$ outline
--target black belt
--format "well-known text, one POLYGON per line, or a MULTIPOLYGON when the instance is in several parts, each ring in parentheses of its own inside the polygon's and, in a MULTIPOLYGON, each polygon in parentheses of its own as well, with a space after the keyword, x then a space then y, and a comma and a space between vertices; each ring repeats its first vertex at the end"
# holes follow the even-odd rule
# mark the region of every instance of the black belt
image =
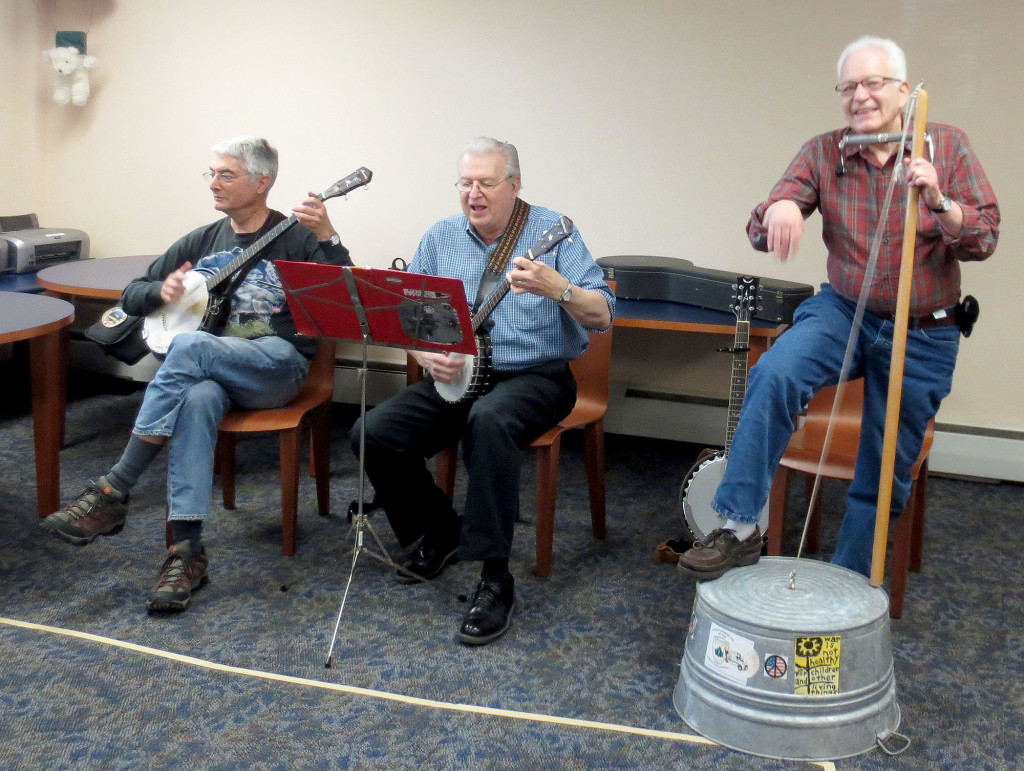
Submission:
MULTIPOLYGON (((916 330, 957 325, 957 321, 956 306, 942 310, 939 310, 925 316, 908 318, 907 328, 911 330, 916 330)), ((885 320, 895 322, 895 314, 887 314, 882 316, 885 320)))

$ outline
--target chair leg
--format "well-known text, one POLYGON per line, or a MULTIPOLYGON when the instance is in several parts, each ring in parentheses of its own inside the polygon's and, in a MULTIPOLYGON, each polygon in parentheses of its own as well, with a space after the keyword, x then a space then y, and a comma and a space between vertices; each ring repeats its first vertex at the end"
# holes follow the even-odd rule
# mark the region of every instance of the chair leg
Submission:
POLYGON ((927 487, 928 461, 927 457, 923 462, 918 477, 914 482, 910 497, 915 512, 909 566, 910 571, 920 572, 922 567, 923 537, 925 527, 927 487))
POLYGON ((235 492, 235 435, 227 433, 219 433, 215 453, 215 463, 219 474, 222 491, 223 504, 225 509, 232 510, 236 509, 235 492))
POLYGON ((299 459, 298 449, 300 433, 299 428, 279 431, 280 442, 281 494, 282 518, 282 554, 286 556, 294 555, 296 550, 297 505, 298 493, 299 459))
POLYGON ((554 514, 557 488, 560 453, 560 435, 555 437, 549 446, 538 448, 536 458, 536 483, 537 487, 536 514, 536 564, 534 572, 538 577, 547 577, 550 573, 552 561, 554 514))
POLYGON ((889 616, 895 619, 901 618, 902 614, 908 568, 911 560, 916 520, 918 513, 914 499, 913 488, 907 506, 903 513, 897 518, 892 529, 892 555, 891 562, 889 616))
POLYGON ((453 445, 442 450, 435 456, 435 483, 449 498, 453 498, 458 457, 458 445, 453 445))
POLYGON ((606 503, 604 439, 603 420, 599 420, 586 426, 584 430, 586 469, 588 478, 589 496, 592 521, 592 531, 595 538, 604 539, 606 535, 606 503))
POLYGON ((769 520, 767 538, 767 555, 774 556, 780 556, 782 552, 782 543, 787 499, 788 471, 785 467, 780 465, 776 470, 769 496, 769 520))
POLYGON ((330 415, 329 408, 321 413, 313 414, 308 428, 310 441, 310 460, 311 472, 315 479, 319 516, 328 516, 330 512, 330 415))

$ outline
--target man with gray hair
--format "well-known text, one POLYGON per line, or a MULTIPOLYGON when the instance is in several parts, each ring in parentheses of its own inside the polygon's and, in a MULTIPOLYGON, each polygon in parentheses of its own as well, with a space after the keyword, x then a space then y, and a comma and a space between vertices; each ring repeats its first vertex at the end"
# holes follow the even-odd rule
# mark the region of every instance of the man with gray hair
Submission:
MULTIPOLYGON (((698 579, 713 579, 735 566, 757 562, 763 537, 756 523, 768 497, 775 470, 794 430, 794 420, 818 390, 838 382, 884 199, 899 153, 899 133, 904 130, 903 111, 911 92, 903 51, 891 40, 865 36, 851 43, 839 57, 837 94, 848 127, 817 136, 806 143, 764 201, 755 206, 746 229, 753 246, 784 261, 796 254, 806 219, 817 209, 821 214, 828 283, 796 309, 792 326, 753 367, 723 479, 711 504, 725 524, 678 558, 680 571, 698 579)), ((877 255, 877 266, 853 352, 851 377, 864 377, 865 396, 858 458, 833 563, 870 575, 894 323, 903 245, 901 236, 910 187, 919 189, 919 213, 891 506, 896 516, 904 509, 911 484, 911 468, 921 449, 926 427, 950 390, 961 330, 969 331, 960 308, 960 262, 987 259, 996 249, 1000 216, 995 195, 964 132, 952 126, 928 122, 932 150, 928 157, 904 160, 903 183, 896 188, 877 255)))
MULTIPOLYGON (((230 315, 222 336, 203 331, 182 332, 171 339, 164 361, 148 385, 130 439, 119 461, 104 475, 91 482, 78 498, 43 520, 42 525, 59 538, 80 546, 123 529, 131 489, 165 444, 169 443, 167 478, 168 517, 173 542, 146 605, 150 611, 180 611, 188 607, 192 593, 207 580, 208 557, 200 537, 211 503, 214 452, 220 419, 230 408, 261 409, 283 406, 297 394, 303 383, 316 342, 298 338, 274 262, 280 259, 352 265, 348 252, 330 221, 322 201, 311 194, 291 211, 301 226, 290 227, 268 245, 230 297, 230 315)), ((207 177, 215 208, 227 216, 182 237, 125 288, 120 301, 125 313, 144 316, 183 297, 188 271, 212 273, 224 267, 286 217, 268 206, 267 197, 278 173, 278 153, 264 138, 242 136, 215 145, 207 177)))
MULTIPOLYGON (((518 512, 522 448, 571 412, 577 389, 568 363, 583 353, 588 343, 587 330, 607 330, 613 321, 614 298, 578 232, 533 262, 521 256, 561 219, 559 214, 519 199, 522 180, 515 146, 483 136, 469 143, 459 157, 457 182, 462 213, 440 220, 425 233, 408 269, 416 273, 461 278, 468 298, 491 297, 485 277, 492 277, 494 288, 506 281, 512 293, 497 304, 489 320, 492 370, 488 386, 478 398, 452 402, 442 398, 434 384, 450 384, 463 375, 468 364, 445 354, 417 351, 411 354, 430 376, 371 410, 365 417, 365 470, 401 546, 418 544, 395 577, 404 584, 435 578, 457 558, 482 561, 481 579, 456 637, 465 644, 480 645, 496 639, 508 629, 515 605, 514 581, 509 568, 514 525, 518 512), (434 484, 425 460, 461 439, 469 484, 462 516, 457 516, 451 500, 434 484)), ((359 452, 360 425, 351 430, 353 449, 359 452)))

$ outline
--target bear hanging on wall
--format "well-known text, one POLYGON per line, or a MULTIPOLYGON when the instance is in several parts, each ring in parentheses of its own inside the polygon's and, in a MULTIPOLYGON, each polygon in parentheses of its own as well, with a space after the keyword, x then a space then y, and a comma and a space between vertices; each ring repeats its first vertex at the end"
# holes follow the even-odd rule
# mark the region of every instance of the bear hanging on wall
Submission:
POLYGON ((97 66, 98 62, 96 57, 83 54, 74 46, 52 48, 43 52, 43 58, 53 66, 56 78, 53 95, 54 101, 62 106, 71 103, 77 106, 86 105, 90 94, 89 75, 88 70, 97 66))

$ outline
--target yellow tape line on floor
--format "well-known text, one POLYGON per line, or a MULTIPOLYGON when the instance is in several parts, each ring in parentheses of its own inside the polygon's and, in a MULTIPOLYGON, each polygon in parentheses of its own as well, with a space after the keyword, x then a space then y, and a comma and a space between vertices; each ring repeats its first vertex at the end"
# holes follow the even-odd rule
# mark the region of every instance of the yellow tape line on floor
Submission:
MULTIPOLYGON (((432 700, 364 688, 237 667, 83 632, 0 617, 0 623, 15 627, 85 640, 208 669, 256 678, 312 687, 431 708, 607 731, 714 746, 718 744, 701 736, 608 723, 487 707, 432 700)), ((834 763, 827 762, 811 762, 827 771, 835 771, 834 763)))

